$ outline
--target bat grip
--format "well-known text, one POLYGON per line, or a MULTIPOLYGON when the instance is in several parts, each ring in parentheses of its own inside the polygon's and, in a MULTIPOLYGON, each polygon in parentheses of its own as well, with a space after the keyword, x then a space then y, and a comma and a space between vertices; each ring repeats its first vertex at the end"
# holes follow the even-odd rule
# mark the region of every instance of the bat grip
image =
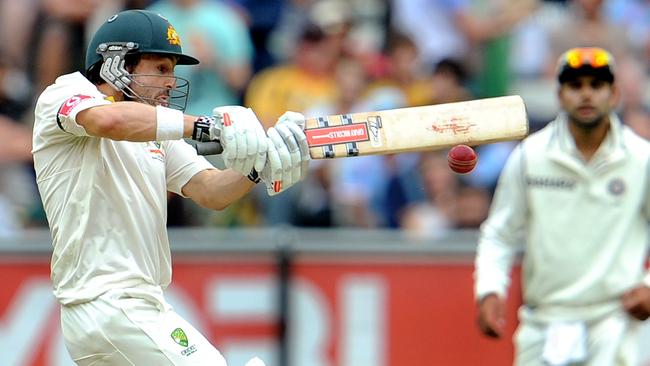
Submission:
POLYGON ((217 155, 223 153, 223 148, 219 141, 214 141, 202 142, 191 140, 187 141, 194 147, 198 155, 217 155))

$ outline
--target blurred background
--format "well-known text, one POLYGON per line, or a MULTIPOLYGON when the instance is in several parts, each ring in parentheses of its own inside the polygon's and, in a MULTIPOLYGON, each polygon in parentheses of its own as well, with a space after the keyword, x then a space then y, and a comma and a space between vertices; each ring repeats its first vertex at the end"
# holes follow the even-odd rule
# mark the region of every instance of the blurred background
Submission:
MULTIPOLYGON (((650 103, 647 76, 650 65, 650 0, 190 0, 126 1, 74 0, 0 0, 0 271, 4 281, 0 285, 1 365, 70 365, 58 329, 58 314, 48 280, 50 244, 47 224, 35 184, 30 152, 34 99, 61 74, 82 70, 86 43, 105 18, 123 9, 150 9, 165 15, 181 35, 183 51, 202 60, 198 67, 177 66, 177 74, 190 80, 189 114, 210 114, 214 106, 236 104, 252 107, 262 122, 271 123, 287 110, 302 112, 306 117, 443 103, 519 93, 526 102, 532 132, 546 125, 558 111, 554 73, 555 61, 565 49, 576 46, 601 46, 611 51, 617 60, 622 99, 618 112, 624 122, 646 138, 650 138, 650 103)), ((517 141, 478 146, 479 163, 473 173, 457 176, 446 165, 446 151, 314 161, 307 179, 281 195, 270 199, 261 185, 243 200, 221 212, 209 211, 170 193, 168 221, 175 259, 174 283, 169 293, 180 311, 201 328, 234 365, 242 365, 250 354, 266 356, 268 365, 502 365, 511 363, 510 339, 497 342, 481 339, 476 331, 471 276, 477 227, 485 219, 500 170, 517 141)), ((511 298, 510 329, 514 329, 518 291, 515 281, 511 298)), ((650 365, 650 344, 644 344, 646 365, 650 365)), ((219 157, 208 157, 217 167, 222 165, 219 157)))
MULTIPOLYGON (((59 75, 82 69, 86 43, 100 24, 115 12, 130 8, 148 8, 165 15, 181 35, 184 51, 202 60, 198 67, 179 66, 176 73, 190 80, 191 90, 187 112, 194 115, 209 114, 214 106, 239 104, 251 107, 263 122, 272 123, 287 110, 302 112, 306 117, 442 103, 520 93, 526 102, 532 130, 538 130, 554 117, 557 111, 554 65, 560 53, 572 46, 597 45, 607 48, 616 56, 623 96, 619 111, 624 120, 644 136, 650 136, 649 100, 646 92, 650 50, 650 2, 641 0, 583 0, 561 1, 511 0, 195 0, 122 1, 4 0, 0 2, 0 136, 0 236, 19 235, 25 228, 47 227, 34 182, 29 156, 34 98, 59 75)), ((470 175, 453 175, 444 162, 446 151, 312 162, 309 179, 274 199, 268 198, 262 188, 221 213, 203 209, 172 194, 169 201, 170 227, 271 227, 279 225, 306 227, 387 228, 404 230, 417 237, 437 237, 452 229, 477 227, 485 216, 498 175, 516 141, 478 147, 479 165, 470 175)), ((215 165, 221 165, 219 157, 210 157, 215 165)))

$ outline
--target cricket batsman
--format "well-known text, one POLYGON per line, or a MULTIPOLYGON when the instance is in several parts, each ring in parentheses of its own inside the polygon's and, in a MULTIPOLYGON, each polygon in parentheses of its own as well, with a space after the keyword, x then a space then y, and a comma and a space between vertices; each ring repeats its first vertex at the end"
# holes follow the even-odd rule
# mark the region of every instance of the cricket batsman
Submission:
POLYGON ((218 210, 223 209, 249 192, 257 182, 264 182, 270 195, 280 193, 304 178, 309 160, 302 115, 290 112, 281 117, 277 124, 265 131, 252 110, 238 106, 215 107, 211 116, 192 116, 183 114, 189 87, 188 81, 174 76, 175 66, 199 64, 198 60, 182 52, 180 36, 163 16, 143 10, 128 10, 111 16, 95 33, 88 46, 84 74, 78 72, 61 76, 39 96, 35 109, 33 152, 37 183, 49 223, 53 244, 51 275, 55 295, 61 305, 61 323, 66 346, 73 360, 80 366, 125 365, 224 366, 226 362, 218 350, 190 324, 175 312, 165 299, 164 291, 171 281, 171 258, 166 225, 168 191, 190 198, 202 206, 218 210), (200 140, 221 140, 226 170, 216 169, 182 139, 191 137, 200 140))

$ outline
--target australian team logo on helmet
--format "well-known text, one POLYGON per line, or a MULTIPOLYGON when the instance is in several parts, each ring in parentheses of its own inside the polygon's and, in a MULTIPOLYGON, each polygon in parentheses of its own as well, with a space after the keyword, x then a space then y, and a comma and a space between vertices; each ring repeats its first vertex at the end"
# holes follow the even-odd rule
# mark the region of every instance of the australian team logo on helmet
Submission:
POLYGON ((180 47, 181 43, 180 38, 178 34, 171 24, 168 26, 167 33, 167 39, 170 44, 175 45, 179 45, 180 47))
POLYGON ((558 81, 561 83, 572 80, 582 75, 590 75, 613 84, 615 72, 615 64, 613 56, 609 52, 604 49, 596 47, 578 47, 570 49, 561 55, 557 63, 557 71, 558 81))
MULTIPOLYGON (((144 97, 135 92, 131 87, 134 83, 141 87, 158 88, 153 86, 140 84, 135 77, 140 75, 135 75, 128 72, 125 66, 125 60, 129 55, 146 54, 168 55, 177 58, 177 65, 190 65, 199 64, 198 60, 182 52, 180 36, 166 18, 153 12, 142 10, 127 10, 111 16, 97 31, 89 43, 87 50, 85 63, 86 75, 98 73, 101 78, 114 88, 124 93, 128 98, 135 99, 153 105, 160 104, 157 100, 144 97)), ((164 91, 170 94, 167 107, 184 110, 186 105, 189 91, 189 82, 185 79, 178 77, 173 77, 175 81, 175 88, 164 91)), ((168 78, 170 76, 148 75, 168 78)))

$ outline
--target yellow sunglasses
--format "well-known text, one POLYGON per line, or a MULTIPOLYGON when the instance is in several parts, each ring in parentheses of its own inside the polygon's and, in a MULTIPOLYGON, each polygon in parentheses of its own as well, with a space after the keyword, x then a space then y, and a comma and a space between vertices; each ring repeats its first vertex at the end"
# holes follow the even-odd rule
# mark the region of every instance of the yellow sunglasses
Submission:
POLYGON ((601 48, 574 48, 566 51, 563 58, 565 67, 569 67, 573 69, 577 69, 586 66, 590 66, 594 68, 599 68, 609 66, 613 63, 613 58, 609 52, 601 48))

